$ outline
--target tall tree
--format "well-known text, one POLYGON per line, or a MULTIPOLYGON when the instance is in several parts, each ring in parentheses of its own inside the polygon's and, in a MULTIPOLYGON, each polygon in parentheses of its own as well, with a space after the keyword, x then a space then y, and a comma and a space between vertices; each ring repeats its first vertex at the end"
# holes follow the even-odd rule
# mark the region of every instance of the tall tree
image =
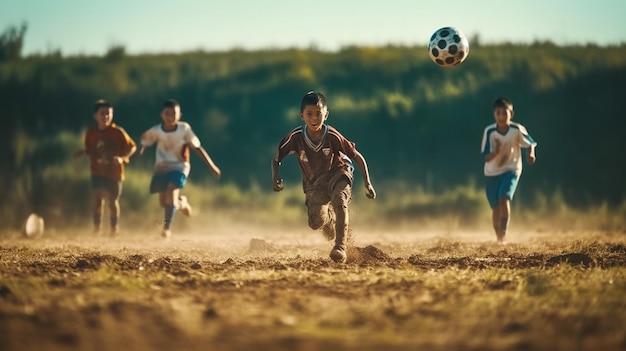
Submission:
POLYGON ((27 29, 27 26, 24 22, 19 28, 14 26, 9 26, 0 36, 0 62, 5 61, 20 59, 24 41, 24 37, 27 29))

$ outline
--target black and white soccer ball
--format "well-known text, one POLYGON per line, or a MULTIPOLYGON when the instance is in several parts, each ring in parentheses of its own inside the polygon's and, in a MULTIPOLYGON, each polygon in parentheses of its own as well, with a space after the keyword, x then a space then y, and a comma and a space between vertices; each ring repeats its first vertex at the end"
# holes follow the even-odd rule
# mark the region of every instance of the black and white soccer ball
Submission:
POLYGON ((428 50, 431 60, 442 67, 453 67, 458 65, 466 59, 469 53, 469 43, 465 35, 457 29, 453 27, 443 27, 434 32, 430 39, 428 50))

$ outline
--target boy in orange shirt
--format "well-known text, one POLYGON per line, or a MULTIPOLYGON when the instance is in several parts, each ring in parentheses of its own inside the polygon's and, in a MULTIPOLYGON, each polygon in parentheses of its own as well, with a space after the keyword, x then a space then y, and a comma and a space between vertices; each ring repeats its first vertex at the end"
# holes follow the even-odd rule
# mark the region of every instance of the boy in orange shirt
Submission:
POLYGON ((101 234, 102 208, 104 200, 108 201, 110 212, 110 236, 119 236, 119 224, 120 208, 119 201, 122 191, 122 182, 124 178, 124 164, 128 163, 130 158, 136 150, 136 144, 124 130, 113 122, 113 106, 105 100, 99 100, 95 103, 93 117, 97 124, 88 129, 85 135, 84 144, 85 148, 75 153, 76 159, 86 154, 89 158, 92 188, 94 192, 93 212, 94 234, 101 234))

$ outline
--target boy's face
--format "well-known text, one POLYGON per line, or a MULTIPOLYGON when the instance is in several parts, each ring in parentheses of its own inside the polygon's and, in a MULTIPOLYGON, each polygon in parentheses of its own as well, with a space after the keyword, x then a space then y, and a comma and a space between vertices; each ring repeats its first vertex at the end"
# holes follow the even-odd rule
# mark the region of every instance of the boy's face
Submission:
POLYGON ((164 108, 161 112, 161 118, 163 122, 164 127, 167 128, 173 128, 177 123, 180 119, 182 115, 180 108, 180 106, 176 106, 174 107, 170 107, 164 108))
POLYGON ((514 112, 507 108, 503 107, 495 107, 494 110, 494 118, 496 122, 497 126, 504 127, 509 126, 512 118, 513 118, 514 112))
POLYGON ((96 122, 99 129, 103 129, 106 128, 111 125, 113 118, 113 108, 104 106, 98 109, 94 114, 94 119, 96 122))
POLYGON ((326 106, 314 105, 307 105, 301 113, 301 118, 307 126, 307 130, 311 133, 316 133, 321 131, 325 120, 327 119, 329 114, 326 106))

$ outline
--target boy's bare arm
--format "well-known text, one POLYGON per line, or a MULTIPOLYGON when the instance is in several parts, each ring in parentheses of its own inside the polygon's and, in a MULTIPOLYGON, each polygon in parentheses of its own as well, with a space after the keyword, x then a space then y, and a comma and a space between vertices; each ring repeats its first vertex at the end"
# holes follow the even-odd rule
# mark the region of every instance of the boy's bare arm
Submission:
POLYGON ((114 158, 117 162, 121 164, 128 161, 132 155, 136 152, 137 148, 136 145, 133 145, 128 151, 127 153, 123 155, 115 156, 114 158))
POLYGON ((535 150, 535 145, 531 145, 528 149, 527 154, 527 162, 529 165, 533 165, 536 161, 535 150))
POLYGON ((133 145, 130 149, 126 154, 122 156, 123 158, 128 159, 137 151, 137 149, 136 145, 133 145))
POLYGON ((272 167, 272 173, 273 189, 276 193, 284 189, 284 182, 282 178, 280 177, 279 170, 280 163, 275 157, 274 159, 273 157, 271 169, 272 167))
POLYGON ((354 159, 357 165, 363 176, 364 182, 366 189, 366 196, 371 199, 373 199, 376 197, 376 193, 371 181, 367 164, 363 156, 357 151, 354 159))
POLYGON ((485 156, 485 161, 488 162, 489 162, 495 158, 498 154, 500 150, 501 146, 499 141, 497 140, 495 140, 494 150, 485 156))
POLYGON ((216 165, 206 151, 202 146, 200 146, 194 149, 196 152, 203 160, 212 171, 216 179, 220 179, 221 175, 221 171, 216 165))

